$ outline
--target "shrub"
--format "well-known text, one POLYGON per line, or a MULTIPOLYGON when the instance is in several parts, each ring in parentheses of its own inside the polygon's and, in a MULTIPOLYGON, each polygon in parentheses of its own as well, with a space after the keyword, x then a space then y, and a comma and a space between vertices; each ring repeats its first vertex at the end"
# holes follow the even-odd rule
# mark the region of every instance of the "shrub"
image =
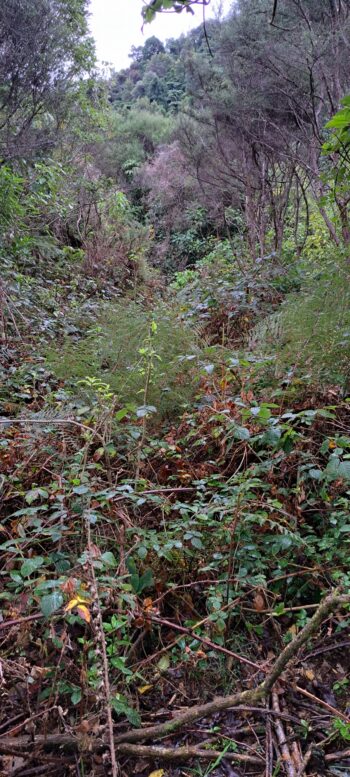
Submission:
POLYGON ((195 270, 188 270, 176 274, 172 287, 175 291, 185 320, 190 321, 198 321, 206 335, 212 344, 219 343, 230 346, 240 344, 247 338, 249 332, 257 320, 265 316, 279 305, 282 298, 280 287, 285 275, 283 268, 272 263, 256 263, 252 266, 241 269, 240 262, 234 254, 229 241, 218 241, 212 250, 195 266, 195 270))

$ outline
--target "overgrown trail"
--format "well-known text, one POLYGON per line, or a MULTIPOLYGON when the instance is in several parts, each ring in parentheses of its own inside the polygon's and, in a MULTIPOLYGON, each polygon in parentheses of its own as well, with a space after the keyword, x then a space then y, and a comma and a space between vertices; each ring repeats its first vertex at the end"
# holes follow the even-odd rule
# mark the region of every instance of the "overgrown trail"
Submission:
MULTIPOLYGON (((224 345, 209 345, 217 326, 215 307, 202 339, 200 318, 194 331, 183 320, 184 302, 181 296, 152 308, 141 300, 126 305, 94 299, 101 324, 74 341, 66 339, 55 357, 54 370, 65 369, 59 378, 28 347, 24 331, 3 344, 8 354, 1 449, 2 501, 2 711, 0 738, 4 774, 30 775, 34 770, 65 775, 84 768, 86 774, 148 774, 153 770, 169 775, 203 773, 273 774, 276 767, 295 777, 306 770, 333 774, 347 763, 346 737, 350 723, 347 707, 348 594, 318 606, 324 595, 337 585, 346 586, 348 514, 348 404, 331 389, 319 394, 297 381, 282 391, 269 376, 269 361, 237 350, 241 306, 236 306, 235 353, 228 336, 224 345), (90 352, 101 377, 84 377, 90 352), (168 340, 169 326, 176 326, 178 339, 168 340), (116 384, 103 381, 105 370, 116 384)), ((65 328, 75 313, 70 303, 66 306, 65 328)))
MULTIPOLYGON (((349 648, 350 644, 349 510, 350 506, 349 291, 350 192, 349 2, 237 0, 226 18, 214 18, 177 40, 163 42, 153 35, 132 50, 129 66, 119 73, 99 74, 89 33, 87 0, 0 0, 0 698, 0 777, 304 777, 348 777, 350 770, 349 648)), ((146 22, 164 9, 195 10, 199 0, 157 0, 142 7, 146 22)))

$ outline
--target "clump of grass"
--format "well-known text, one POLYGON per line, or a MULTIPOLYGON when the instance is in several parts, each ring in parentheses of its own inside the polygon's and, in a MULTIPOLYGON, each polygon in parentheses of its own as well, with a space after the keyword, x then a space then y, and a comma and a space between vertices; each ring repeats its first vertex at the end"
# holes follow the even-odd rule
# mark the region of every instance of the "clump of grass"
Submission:
POLYGON ((265 319, 261 327, 254 334, 254 345, 264 351, 275 352, 277 370, 293 369, 293 374, 308 377, 310 381, 325 384, 336 382, 346 389, 350 381, 350 288, 349 281, 350 269, 340 256, 320 268, 319 273, 311 272, 302 292, 288 295, 277 316, 265 319))
POLYGON ((68 335, 61 347, 51 347, 46 354, 46 362, 58 378, 74 382, 87 376, 99 378, 110 385, 122 404, 132 403, 138 405, 142 404, 147 356, 143 352, 149 334, 150 322, 156 322, 156 330, 152 340, 153 357, 151 378, 148 393, 148 404, 154 405, 161 415, 172 415, 181 409, 192 397, 198 382, 199 371, 194 368, 204 355, 196 331, 182 322, 174 310, 160 303, 156 310, 150 312, 138 303, 125 300, 104 307, 99 314, 95 326, 76 342, 68 335))

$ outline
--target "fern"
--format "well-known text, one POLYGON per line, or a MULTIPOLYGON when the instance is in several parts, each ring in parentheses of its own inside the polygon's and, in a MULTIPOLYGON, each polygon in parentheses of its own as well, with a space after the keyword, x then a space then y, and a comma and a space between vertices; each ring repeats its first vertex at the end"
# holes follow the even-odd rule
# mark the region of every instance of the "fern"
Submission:
MULTIPOLYGON (((50 349, 46 355, 48 364, 58 377, 76 382, 88 376, 100 378, 111 387, 121 404, 132 403, 140 406, 144 384, 143 358, 140 352, 146 339, 149 327, 149 312, 133 301, 106 306, 99 316, 96 324, 86 335, 75 343, 67 337, 61 348, 50 349)), ((182 323, 176 314, 161 304, 152 315, 157 324, 157 333, 154 343, 156 355, 149 393, 149 404, 154 405, 160 413, 171 414, 189 401, 195 389, 196 379, 193 373, 193 368, 202 353, 195 331, 182 323)))
POLYGON ((261 349, 264 353, 275 351, 277 367, 283 370, 292 366, 294 374, 307 375, 315 382, 328 383, 336 381, 346 389, 350 378, 350 301, 349 270, 342 258, 337 257, 324 265, 321 271, 309 275, 309 280, 303 293, 288 295, 279 312, 267 318, 253 330, 250 344, 261 349))

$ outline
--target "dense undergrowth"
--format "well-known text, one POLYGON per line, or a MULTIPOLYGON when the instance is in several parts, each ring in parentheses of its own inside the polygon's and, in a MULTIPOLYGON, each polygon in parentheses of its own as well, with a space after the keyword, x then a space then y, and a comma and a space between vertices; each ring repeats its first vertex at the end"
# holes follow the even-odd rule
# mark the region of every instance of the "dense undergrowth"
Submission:
MULTIPOLYGON (((87 737, 103 725, 106 698, 101 681, 99 612, 103 621, 113 715, 117 725, 138 726, 159 703, 169 708, 190 698, 204 700, 250 682, 250 670, 232 658, 237 653, 253 662, 276 654, 301 629, 324 594, 337 584, 349 591, 348 561, 350 460, 349 407, 345 393, 336 383, 323 390, 298 371, 284 370, 284 382, 276 377, 286 365, 252 347, 258 321, 296 304, 297 276, 280 266, 259 272, 253 267, 244 276, 225 260, 219 275, 211 256, 192 273, 178 275, 170 292, 139 290, 135 299, 105 298, 95 281, 76 282, 77 264, 66 257, 63 265, 45 264, 53 287, 32 285, 31 276, 8 269, 7 314, 3 340, 3 432, 1 441, 2 537, 1 603, 5 629, 2 634, 4 679, 1 726, 15 713, 14 724, 37 714, 36 731, 49 733, 88 722, 87 737), (31 334, 26 332, 30 314, 31 334)), ((325 679, 325 667, 299 669, 299 686, 328 701, 321 688, 329 686, 334 704, 344 710, 347 665, 340 660, 325 679)), ((346 614, 329 624, 328 639, 341 643, 350 625, 346 614)), ((97 756, 85 754, 79 759, 87 773, 104 773, 97 756)), ((346 723, 341 736, 336 730, 330 741, 348 737, 346 723)), ((311 725, 307 712, 303 711, 306 739, 311 725)), ((323 727, 323 737, 332 732, 330 720, 323 727)), ((237 755, 246 752, 243 745, 235 745, 237 755)), ((253 753, 264 757, 259 743, 253 753)))
POLYGON ((8 5, 10 20, 5 33, 19 29, 23 41, 0 54, 0 81, 6 98, 0 112, 0 767, 3 777, 50 777, 349 775, 350 719, 348 697, 350 511, 349 97, 326 128, 323 126, 341 97, 334 88, 348 88, 348 67, 344 58, 348 19, 342 4, 310 3, 310 16, 304 13, 304 3, 285 2, 285 25, 273 27, 268 0, 241 2, 229 17, 164 46, 154 37, 133 52, 130 67, 106 82, 93 71, 91 40, 87 36, 85 0, 35 0, 28 19, 16 0, 8 5), (39 104, 37 102, 37 53, 25 50, 27 68, 17 59, 33 23, 33 39, 45 72, 39 104), (345 598, 318 621, 320 603, 335 589, 345 598), (52 64, 46 58, 46 37, 42 37, 42 8, 52 40, 52 64), (265 694, 263 684, 282 656, 288 657, 265 694), (5 87, 2 57, 14 88, 5 87), (266 67, 271 54, 278 63, 278 71, 266 67), (200 707, 220 696, 216 707, 200 707))
MULTIPOLYGON (((313 246, 312 232, 304 254, 291 263, 287 256, 260 261, 236 255, 230 241, 210 240, 208 254, 192 268, 176 273, 168 287, 159 272, 146 264, 149 231, 137 221, 125 197, 107 188, 107 200, 99 205, 100 225, 79 249, 66 245, 61 226, 56 235, 34 228, 38 192, 16 196, 34 199, 33 211, 15 234, 5 234, 2 259, 1 514, 2 707, 0 724, 7 736, 24 733, 32 718, 37 736, 82 728, 89 740, 78 760, 83 774, 104 774, 105 767, 92 743, 103 727, 109 704, 118 731, 152 721, 152 710, 161 706, 169 711, 191 700, 202 702, 251 684, 251 665, 270 660, 301 631, 324 595, 337 585, 348 591, 350 448, 347 384, 347 266, 341 252, 329 259, 330 244, 313 246), (120 248, 112 254, 108 277, 101 253, 114 244, 117 231, 120 248), (91 249, 101 239, 101 252, 91 249)), ((346 712, 347 662, 340 658, 336 664, 301 663, 297 686, 340 711, 321 723, 317 735, 339 748, 350 734, 342 717, 346 712)), ((260 729, 255 742, 230 741, 229 752, 238 765, 241 755, 254 770, 264 757, 260 729)), ((346 612, 328 624, 328 644, 343 644, 350 624, 346 612)), ((5 774, 23 772, 22 756, 3 755, 5 774)), ((302 710, 305 743, 312 742, 312 713, 302 710)), ((220 718, 212 739, 219 750, 226 723, 220 718)), ((71 758, 67 752, 59 766, 61 775, 70 773, 71 758)), ((57 214, 59 200, 51 193, 49 206, 57 214)), ((44 768, 58 770, 55 754, 50 761, 44 768)), ((200 725, 190 742, 203 738, 200 725)), ((142 766, 126 762, 126 773, 142 766)))

